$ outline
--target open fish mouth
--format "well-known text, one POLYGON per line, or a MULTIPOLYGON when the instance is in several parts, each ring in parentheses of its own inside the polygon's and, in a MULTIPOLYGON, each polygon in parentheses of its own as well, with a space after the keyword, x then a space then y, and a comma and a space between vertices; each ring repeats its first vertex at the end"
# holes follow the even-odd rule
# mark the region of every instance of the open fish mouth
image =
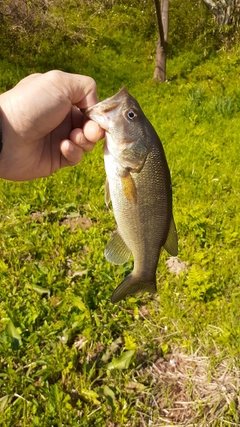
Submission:
POLYGON ((121 108, 121 105, 115 106, 110 106, 104 105, 103 106, 101 102, 94 106, 83 110, 84 109, 80 110, 90 119, 94 121, 100 125, 105 131, 109 131, 109 125, 110 123, 119 112, 121 108))
POLYGON ((108 131, 110 122, 117 116, 122 109, 122 95, 128 92, 124 86, 118 93, 113 96, 90 107, 81 110, 88 118, 94 121, 100 125, 104 130, 108 131))

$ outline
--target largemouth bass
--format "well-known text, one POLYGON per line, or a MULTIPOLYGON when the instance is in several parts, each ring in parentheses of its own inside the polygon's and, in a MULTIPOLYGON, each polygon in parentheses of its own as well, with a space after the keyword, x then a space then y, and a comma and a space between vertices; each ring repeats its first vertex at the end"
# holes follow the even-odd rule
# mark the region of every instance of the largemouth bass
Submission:
POLYGON ((104 159, 107 176, 105 198, 107 205, 111 199, 117 227, 105 249, 105 256, 108 261, 115 264, 124 264, 132 253, 134 260, 134 266, 133 270, 114 291, 111 298, 112 303, 117 302, 129 295, 144 291, 156 293, 156 271, 162 246, 171 254, 176 257, 178 250, 177 234, 172 212, 172 195, 170 174, 162 144, 154 128, 145 116, 138 103, 128 92, 126 88, 122 88, 117 94, 83 111, 85 114, 100 125, 105 130, 104 159))

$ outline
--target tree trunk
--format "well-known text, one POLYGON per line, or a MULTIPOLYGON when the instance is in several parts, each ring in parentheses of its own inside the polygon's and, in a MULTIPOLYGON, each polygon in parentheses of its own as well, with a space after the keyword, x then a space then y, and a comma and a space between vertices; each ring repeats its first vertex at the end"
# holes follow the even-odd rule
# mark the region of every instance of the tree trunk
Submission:
POLYGON ((212 12, 216 19, 219 26, 227 25, 231 25, 232 24, 236 27, 238 27, 240 22, 240 0, 202 0, 209 10, 212 12))
POLYGON ((155 65, 154 78, 163 83, 166 79, 166 69, 167 47, 168 25, 168 18, 169 0, 162 0, 160 4, 160 0, 155 0, 155 5, 157 17, 159 36, 156 49, 156 61, 155 65))

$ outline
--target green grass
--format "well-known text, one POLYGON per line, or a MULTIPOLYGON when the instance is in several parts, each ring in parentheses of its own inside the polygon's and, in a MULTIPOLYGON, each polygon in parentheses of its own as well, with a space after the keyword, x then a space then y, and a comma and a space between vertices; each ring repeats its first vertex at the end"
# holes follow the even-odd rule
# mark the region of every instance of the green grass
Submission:
MULTIPOLYGON (((178 277, 167 269, 167 253, 162 254, 158 271, 158 292, 156 296, 138 295, 116 305, 109 302, 113 290, 132 267, 132 261, 120 267, 110 265, 104 258, 104 247, 115 225, 113 214, 104 205, 104 173, 102 143, 76 167, 59 171, 49 178, 27 183, 0 182, 0 238, 0 425, 5 427, 20 426, 151 426, 181 425, 226 427, 240 424, 239 365, 240 344, 239 299, 239 239, 240 231, 239 198, 240 71, 239 50, 233 50, 204 60, 201 56, 187 53, 168 62, 168 82, 158 85, 151 79, 153 62, 136 63, 121 56, 114 68, 100 63, 100 54, 96 56, 96 64, 91 68, 98 84, 100 97, 111 96, 123 83, 138 100, 162 139, 171 171, 173 186, 174 211, 179 237, 179 259, 189 265, 178 277), (105 80, 107 71, 110 77, 109 86, 105 80)), ((12 76, 3 88, 16 81, 12 76)), ((101 54, 110 61, 110 52, 101 54)), ((80 72, 89 72, 91 64, 80 72)))

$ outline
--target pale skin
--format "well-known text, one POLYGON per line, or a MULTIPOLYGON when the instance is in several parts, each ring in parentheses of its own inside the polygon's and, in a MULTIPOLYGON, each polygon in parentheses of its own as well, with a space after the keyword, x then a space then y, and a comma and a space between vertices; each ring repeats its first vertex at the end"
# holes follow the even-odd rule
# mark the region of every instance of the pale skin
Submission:
POLYGON ((0 155, 0 178, 15 181, 22 181, 31 180, 41 177, 47 177, 59 169, 68 166, 73 166, 80 162, 84 153, 93 149, 96 142, 104 137, 104 132, 98 124, 86 118, 80 109, 90 107, 98 102, 96 90, 96 84, 92 78, 83 75, 71 74, 59 71, 51 71, 44 74, 33 74, 23 79, 12 89, 0 95, 0 104, 2 120, 2 151, 0 155))

